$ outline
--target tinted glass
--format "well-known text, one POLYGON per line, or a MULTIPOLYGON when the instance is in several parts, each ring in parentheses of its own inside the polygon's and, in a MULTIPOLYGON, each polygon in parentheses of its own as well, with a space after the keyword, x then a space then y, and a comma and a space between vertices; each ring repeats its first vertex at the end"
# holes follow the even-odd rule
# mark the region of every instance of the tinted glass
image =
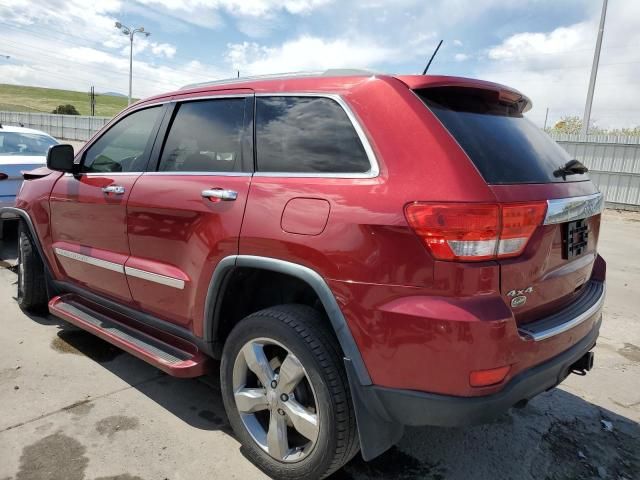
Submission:
POLYGON ((303 97, 262 97, 257 99, 256 110, 256 137, 257 167, 259 171, 269 172, 316 173, 363 173, 370 170, 370 164, 363 147, 348 117, 339 104, 329 98, 303 97))
POLYGON ((184 103, 179 106, 168 135, 163 151, 159 167, 159 171, 194 172, 229 172, 242 170, 242 147, 244 128, 245 98, 212 100, 184 103))
POLYGON ((88 148, 85 154, 83 166, 83 172, 136 172, 143 171, 146 167, 148 151, 152 142, 151 134, 158 119, 162 108, 158 106, 132 113, 118 122, 88 148))
POLYGON ((461 146, 489 184, 572 182, 588 180, 588 174, 577 174, 566 176, 566 181, 560 176, 554 176, 554 172, 573 158, 538 127, 524 117, 517 106, 500 102, 497 93, 465 88, 434 88, 417 92, 429 108, 439 119, 461 146))
POLYGON ((8 132, 0 130, 0 155, 7 156, 46 156, 49 146, 57 144, 56 140, 50 137, 42 135, 27 133, 8 132))

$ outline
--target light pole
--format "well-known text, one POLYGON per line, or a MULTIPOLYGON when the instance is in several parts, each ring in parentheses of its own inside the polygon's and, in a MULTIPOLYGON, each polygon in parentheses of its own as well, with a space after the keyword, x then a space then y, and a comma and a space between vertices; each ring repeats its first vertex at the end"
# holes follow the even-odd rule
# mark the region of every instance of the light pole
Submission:
POLYGON ((119 29, 123 34, 129 36, 130 42, 130 59, 129 78, 129 82, 128 103, 130 106, 132 99, 132 68, 133 46, 134 35, 137 33, 142 33, 147 37, 152 34, 144 30, 144 27, 140 27, 133 29, 124 25, 120 22, 116 22, 115 27, 119 29))
POLYGON ((588 134, 593 99, 598 68, 605 22, 607 7, 607 0, 603 0, 601 15, 594 56, 589 84, 585 109, 583 117, 582 132, 583 136, 588 134))

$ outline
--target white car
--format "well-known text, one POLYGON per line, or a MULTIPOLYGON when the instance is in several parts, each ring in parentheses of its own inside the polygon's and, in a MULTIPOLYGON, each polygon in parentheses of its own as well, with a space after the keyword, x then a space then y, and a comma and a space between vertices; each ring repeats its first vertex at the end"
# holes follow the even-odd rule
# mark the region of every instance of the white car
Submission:
MULTIPOLYGON (((28 128, 0 125, 0 208, 14 206, 16 196, 21 186, 23 179, 22 172, 45 166, 48 148, 52 145, 58 144, 57 140, 44 132, 28 128)), ((0 236, 2 229, 2 221, 12 217, 5 215, 0 220, 0 236)))

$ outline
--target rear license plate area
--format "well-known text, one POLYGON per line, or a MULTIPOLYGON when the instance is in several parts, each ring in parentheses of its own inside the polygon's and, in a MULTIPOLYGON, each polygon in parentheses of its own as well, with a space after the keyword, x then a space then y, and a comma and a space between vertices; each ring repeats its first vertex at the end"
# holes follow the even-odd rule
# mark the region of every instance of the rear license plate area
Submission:
POLYGON ((586 252, 588 241, 588 236, 589 232, 587 218, 575 221, 564 224, 563 241, 563 257, 566 259, 571 259, 581 255, 586 252))

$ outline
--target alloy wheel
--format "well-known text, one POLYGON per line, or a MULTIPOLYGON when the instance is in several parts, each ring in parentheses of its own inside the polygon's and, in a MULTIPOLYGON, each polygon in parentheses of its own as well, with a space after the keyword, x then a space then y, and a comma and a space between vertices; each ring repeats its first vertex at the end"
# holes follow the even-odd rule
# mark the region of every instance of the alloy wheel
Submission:
POLYGON ((236 407, 243 423, 248 432, 261 449, 277 460, 283 462, 297 462, 306 457, 313 449, 317 441, 319 432, 319 412, 317 398, 307 373, 299 359, 287 348, 274 340, 266 338, 258 338, 247 342, 240 350, 234 362, 233 375, 233 388, 236 407))

